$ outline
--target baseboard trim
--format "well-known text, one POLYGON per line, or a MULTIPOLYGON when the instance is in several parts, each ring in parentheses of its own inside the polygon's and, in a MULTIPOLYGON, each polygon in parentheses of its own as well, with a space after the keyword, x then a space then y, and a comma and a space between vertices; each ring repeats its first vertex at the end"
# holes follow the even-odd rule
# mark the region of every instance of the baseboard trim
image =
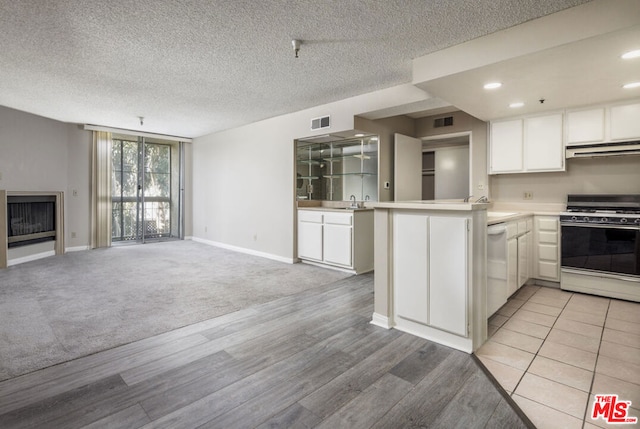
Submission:
POLYGON ((65 249, 65 252, 77 252, 81 251, 90 250, 90 246, 77 246, 73 247, 70 247, 65 249))
POLYGON ((388 317, 380 315, 380 314, 374 312, 372 316, 371 324, 387 329, 391 329, 390 321, 388 317))
POLYGON ((210 240, 208 240, 196 237, 191 237, 191 241, 197 242, 208 245, 238 252, 282 262, 292 264, 296 261, 292 258, 287 258, 272 254, 268 253, 231 245, 210 240))
POLYGON ((13 259, 9 259, 7 262, 7 266, 12 266, 41 259, 56 255, 55 250, 50 250, 52 251, 48 251, 22 257, 13 259))

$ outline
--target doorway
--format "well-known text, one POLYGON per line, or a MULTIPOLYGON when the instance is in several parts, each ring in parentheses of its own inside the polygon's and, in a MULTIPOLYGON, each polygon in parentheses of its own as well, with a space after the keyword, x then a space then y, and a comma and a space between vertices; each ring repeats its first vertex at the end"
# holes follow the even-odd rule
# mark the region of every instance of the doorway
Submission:
POLYGON ((114 135, 112 142, 112 243, 144 243, 148 241, 156 241, 182 238, 182 200, 180 192, 182 147, 180 143, 143 137, 114 135))

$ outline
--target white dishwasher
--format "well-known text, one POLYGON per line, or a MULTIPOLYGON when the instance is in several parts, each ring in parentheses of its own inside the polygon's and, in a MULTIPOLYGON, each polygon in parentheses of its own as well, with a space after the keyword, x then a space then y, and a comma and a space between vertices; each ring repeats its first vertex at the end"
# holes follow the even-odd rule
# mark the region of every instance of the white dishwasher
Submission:
POLYGON ((507 228, 505 223, 499 223, 488 227, 487 252, 487 315, 489 318, 493 314, 507 302, 508 294, 507 283, 508 279, 507 228))

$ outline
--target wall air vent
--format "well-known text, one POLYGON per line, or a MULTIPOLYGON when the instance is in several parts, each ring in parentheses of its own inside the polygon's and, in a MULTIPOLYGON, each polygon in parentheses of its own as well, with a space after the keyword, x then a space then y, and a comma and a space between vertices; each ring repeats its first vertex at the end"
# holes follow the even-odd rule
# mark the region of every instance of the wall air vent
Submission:
POLYGON ((453 126, 453 116, 449 116, 449 117, 438 118, 434 120, 434 124, 433 127, 436 128, 444 127, 449 126, 453 126))
POLYGON ((311 130, 316 130, 321 129, 330 128, 330 116, 325 116, 323 117, 315 118, 311 120, 311 130))

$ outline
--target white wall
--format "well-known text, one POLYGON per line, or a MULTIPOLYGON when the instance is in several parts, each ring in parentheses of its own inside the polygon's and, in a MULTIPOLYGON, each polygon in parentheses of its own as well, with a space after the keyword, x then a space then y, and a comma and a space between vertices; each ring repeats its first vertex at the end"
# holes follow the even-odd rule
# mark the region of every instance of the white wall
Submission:
POLYGON ((640 193, 640 156, 626 156, 586 159, 567 159, 567 172, 510 174, 490 176, 491 200, 501 202, 566 203, 567 194, 574 193, 640 193), (523 196, 525 191, 533 193, 533 200, 524 201, 523 196))
POLYGON ((90 197, 90 163, 91 133, 80 129, 77 125, 64 123, 12 109, 0 106, 0 189, 11 191, 63 191, 65 195, 65 248, 87 247, 89 243, 90 197), (71 232, 76 232, 76 238, 71 238, 71 232), (73 196, 73 190, 77 190, 77 196, 73 196))
POLYGON ((391 88, 351 98, 194 139, 193 146, 193 238, 285 261, 295 261, 295 177, 294 140, 298 138, 350 130, 354 129, 354 116, 371 111, 418 101, 429 97, 423 92, 409 84, 391 88), (325 115, 331 115, 331 129, 310 132, 310 119, 325 115))

